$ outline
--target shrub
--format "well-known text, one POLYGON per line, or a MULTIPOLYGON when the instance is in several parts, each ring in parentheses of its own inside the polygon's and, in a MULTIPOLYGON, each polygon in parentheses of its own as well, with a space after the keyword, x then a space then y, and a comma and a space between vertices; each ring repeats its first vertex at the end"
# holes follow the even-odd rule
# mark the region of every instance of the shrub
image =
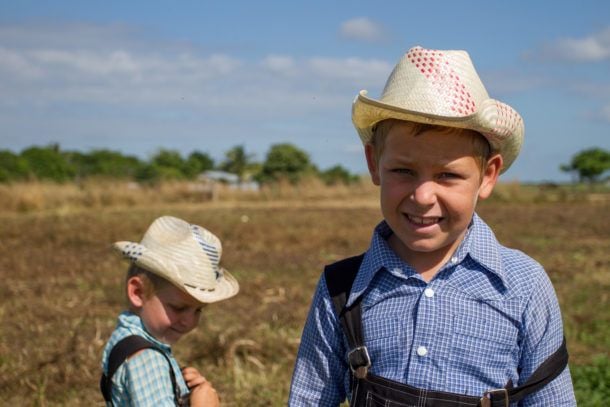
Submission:
POLYGON ((603 406, 610 398, 610 358, 606 355, 599 355, 594 358, 592 365, 571 366, 571 372, 574 384, 577 399, 579 407, 588 406, 603 406))

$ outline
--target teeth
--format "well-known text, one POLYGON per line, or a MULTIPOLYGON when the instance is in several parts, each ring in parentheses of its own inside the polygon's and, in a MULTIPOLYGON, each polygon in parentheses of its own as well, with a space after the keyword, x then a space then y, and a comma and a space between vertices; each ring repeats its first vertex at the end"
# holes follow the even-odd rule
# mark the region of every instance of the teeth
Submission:
POLYGON ((409 219, 413 222, 422 225, 430 225, 438 222, 438 218, 434 217, 435 218, 426 218, 408 215, 409 219))

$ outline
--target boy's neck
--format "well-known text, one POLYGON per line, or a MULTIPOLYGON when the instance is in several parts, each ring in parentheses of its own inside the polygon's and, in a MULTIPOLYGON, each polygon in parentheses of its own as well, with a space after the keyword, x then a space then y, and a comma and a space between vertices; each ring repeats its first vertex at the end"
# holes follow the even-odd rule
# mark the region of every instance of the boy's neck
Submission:
POLYGON ((408 249, 394 233, 388 239, 388 243, 392 249, 401 259, 412 267, 421 276, 424 281, 429 282, 451 257, 461 242, 465 234, 465 232, 452 244, 444 248, 444 250, 439 250, 432 252, 415 252, 408 249))

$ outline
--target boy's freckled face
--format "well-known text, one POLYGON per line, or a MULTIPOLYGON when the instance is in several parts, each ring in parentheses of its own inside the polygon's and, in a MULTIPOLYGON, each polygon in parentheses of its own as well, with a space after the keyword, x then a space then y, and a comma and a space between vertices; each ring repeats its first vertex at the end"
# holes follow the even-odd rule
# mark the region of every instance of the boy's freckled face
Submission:
MULTIPOLYGON (((398 124, 392 127, 386 137, 383 151, 371 173, 374 182, 380 186, 381 206, 384 217, 398 239, 399 254, 408 261, 428 255, 432 258, 443 259, 458 246, 472 218, 478 198, 486 198, 491 192, 495 178, 486 173, 481 174, 481 168, 474 156, 472 134, 439 133, 431 130, 415 136, 402 125, 398 124)), ((372 150, 366 153, 369 160, 372 150)))
POLYGON ((149 333, 159 340, 163 342, 171 345, 177 342, 182 336, 195 328, 199 321, 202 305, 190 296, 174 286, 169 285, 162 288, 148 298, 143 299, 143 303, 139 311, 139 315, 149 333))

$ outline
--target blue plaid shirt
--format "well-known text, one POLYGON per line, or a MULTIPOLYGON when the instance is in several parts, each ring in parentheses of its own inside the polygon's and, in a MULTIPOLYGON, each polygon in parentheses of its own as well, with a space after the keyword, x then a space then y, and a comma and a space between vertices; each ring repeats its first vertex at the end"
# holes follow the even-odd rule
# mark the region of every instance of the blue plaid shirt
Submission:
MULTIPOLYGON (((114 406, 176 406, 167 359, 156 350, 146 349, 125 361, 117 370, 112 379, 112 401, 114 406)), ((169 357, 174 371, 181 395, 184 397, 190 392, 182 376, 179 365, 172 355, 170 346, 157 340, 146 331, 140 318, 131 312, 124 312, 119 315, 117 327, 111 336, 103 352, 102 369, 106 374, 109 354, 116 343, 127 336, 138 335, 153 343, 169 357)))
MULTIPOLYGON (((475 214, 469 230, 461 244, 451 258, 428 284, 393 252, 386 240, 392 233, 385 221, 378 225, 352 288, 348 305, 362 295, 362 318, 365 342, 372 362, 371 373, 420 388, 478 396, 488 389, 502 388, 510 381, 516 385, 524 383, 540 364, 560 346, 564 336, 560 311, 552 284, 541 266, 523 253, 501 246, 488 226, 475 214)), ((349 369, 346 362, 347 344, 334 310, 324 279, 320 278, 304 329, 293 375, 289 401, 289 406, 338 406, 349 394, 349 369)), ((521 402, 522 406, 576 406, 569 370, 567 367, 554 381, 521 402)))

